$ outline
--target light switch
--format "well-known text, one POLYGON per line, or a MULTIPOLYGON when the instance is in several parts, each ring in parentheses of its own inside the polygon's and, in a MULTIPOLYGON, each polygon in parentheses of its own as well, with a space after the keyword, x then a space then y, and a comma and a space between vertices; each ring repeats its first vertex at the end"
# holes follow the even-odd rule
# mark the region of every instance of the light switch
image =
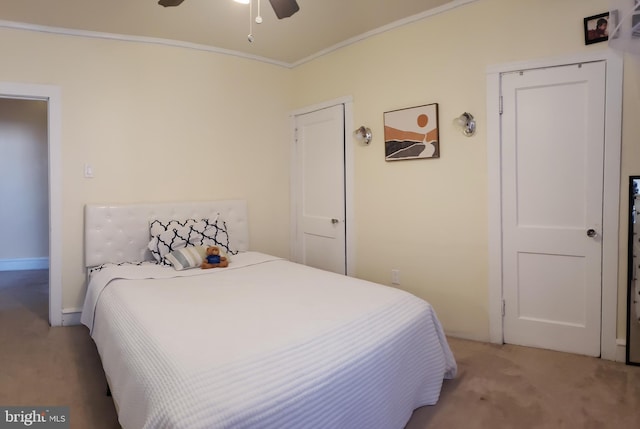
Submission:
POLYGON ((90 164, 85 164, 84 167, 84 177, 87 178, 92 178, 94 177, 94 173, 93 168, 90 164))

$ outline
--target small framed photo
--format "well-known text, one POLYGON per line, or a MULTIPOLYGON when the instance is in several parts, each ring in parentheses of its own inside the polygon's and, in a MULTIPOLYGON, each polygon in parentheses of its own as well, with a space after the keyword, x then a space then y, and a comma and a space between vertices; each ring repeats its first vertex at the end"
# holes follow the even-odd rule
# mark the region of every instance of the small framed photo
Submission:
POLYGON ((391 111, 384 113, 385 160, 390 161, 431 158, 439 158, 440 154, 438 119, 438 103, 431 104, 391 111))
POLYGON ((585 45, 607 41, 609 38, 610 12, 600 14, 584 18, 584 31, 585 45))

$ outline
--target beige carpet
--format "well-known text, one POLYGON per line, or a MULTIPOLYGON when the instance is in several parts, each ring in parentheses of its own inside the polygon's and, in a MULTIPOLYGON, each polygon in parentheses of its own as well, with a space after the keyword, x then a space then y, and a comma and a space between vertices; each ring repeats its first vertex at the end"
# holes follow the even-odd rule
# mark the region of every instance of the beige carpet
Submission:
POLYGON ((97 351, 84 326, 50 328, 48 321, 48 270, 0 272, 0 405, 41 406, 69 406, 71 428, 119 428, 113 402, 106 394, 106 383, 97 351))
MULTIPOLYGON (((440 401, 436 406, 422 407, 415 412, 406 429, 443 428, 449 429, 498 428, 640 428, 640 368, 588 357, 508 345, 500 346, 451 338, 450 343, 459 366, 457 379, 445 381, 440 401)), ((20 272, 0 272, 0 405, 70 405, 71 428, 118 428, 117 417, 111 398, 105 395, 106 383, 97 352, 85 326, 50 328, 47 322, 48 301, 47 286, 47 271, 24 271, 20 272)))

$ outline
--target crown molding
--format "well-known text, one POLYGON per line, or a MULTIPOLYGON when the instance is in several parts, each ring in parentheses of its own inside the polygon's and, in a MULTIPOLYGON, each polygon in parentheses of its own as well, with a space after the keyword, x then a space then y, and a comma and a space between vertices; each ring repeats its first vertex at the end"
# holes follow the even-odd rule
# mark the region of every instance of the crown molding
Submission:
POLYGON ((248 59, 291 69, 343 48, 377 35, 460 7, 480 0, 455 0, 441 6, 391 23, 351 38, 327 48, 300 60, 292 63, 285 62, 233 50, 225 49, 213 46, 193 43, 177 40, 151 37, 92 31, 40 25, 4 20, 0 20, 0 28, 71 36, 120 41, 168 46, 202 51, 248 59))

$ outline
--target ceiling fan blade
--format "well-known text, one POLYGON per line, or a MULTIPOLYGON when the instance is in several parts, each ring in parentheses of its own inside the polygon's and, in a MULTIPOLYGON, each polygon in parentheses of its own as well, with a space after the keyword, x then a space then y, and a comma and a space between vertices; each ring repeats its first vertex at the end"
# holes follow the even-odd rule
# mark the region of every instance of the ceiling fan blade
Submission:
POLYGON ((286 18, 291 16, 298 11, 299 11, 299 7, 296 0, 269 0, 275 12, 278 19, 286 18))
POLYGON ((157 4, 161 5, 165 7, 177 6, 181 4, 184 0, 159 0, 157 4))

